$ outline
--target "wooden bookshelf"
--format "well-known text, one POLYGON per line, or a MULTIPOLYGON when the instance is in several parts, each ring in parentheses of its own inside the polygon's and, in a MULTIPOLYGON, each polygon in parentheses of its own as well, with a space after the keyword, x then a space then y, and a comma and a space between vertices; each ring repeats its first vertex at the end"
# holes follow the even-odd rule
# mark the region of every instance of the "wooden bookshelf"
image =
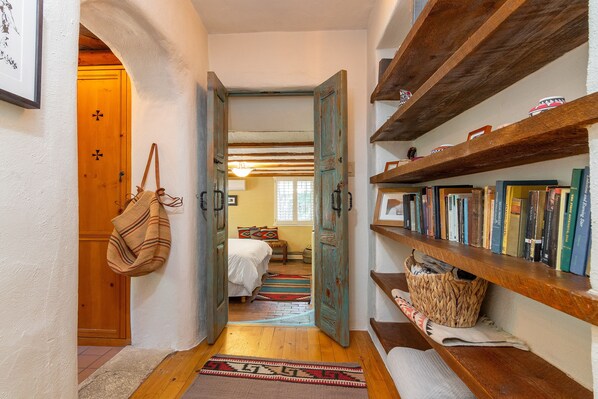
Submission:
MULTIPOLYGON (((588 40, 588 0, 558 0, 548 1, 532 0, 505 0, 501 7, 489 16, 445 62, 413 93, 413 97, 404 105, 371 137, 371 141, 413 140, 492 96, 584 43, 588 40)), ((429 60, 425 58, 429 53, 425 48, 425 44, 421 43, 409 50, 410 55, 417 58, 408 61, 416 65, 426 65, 429 60)), ((448 24, 443 29, 461 30, 460 26, 467 17, 439 21, 434 18, 422 19, 421 24, 448 24)), ((420 26, 416 30, 434 30, 420 26)))
POLYGON ((429 0, 411 29, 371 96, 371 101, 384 100, 399 100, 399 90, 404 89, 415 93, 436 70, 475 32, 505 1, 488 0, 478 1, 429 0), (446 21, 459 21, 458 29, 446 21))
POLYGON ((421 350, 427 350, 431 348, 430 344, 427 341, 410 322, 404 323, 379 322, 372 318, 370 321, 372 328, 387 354, 392 348, 399 347, 406 347, 421 350))
POLYGON ((370 178, 370 183, 413 183, 466 175, 577 155, 589 152, 587 126, 598 122, 598 93, 594 93, 533 117, 528 118, 469 141, 464 142, 439 153, 433 154, 370 178))
POLYGON ((598 325, 598 296, 589 293, 590 283, 588 278, 554 270, 542 263, 529 262, 523 259, 494 254, 489 250, 473 247, 450 241, 431 238, 399 227, 391 227, 371 225, 371 230, 377 233, 427 254, 512 291, 532 299, 594 325, 598 325))
MULTIPOLYGON (((592 398, 594 394, 570 378, 564 373, 535 354, 514 348, 476 347, 447 347, 437 343, 411 323, 413 329, 417 331, 439 354, 447 364, 463 381, 478 398, 588 398, 592 398)), ((402 323, 379 323, 374 321, 372 325, 374 331, 387 352, 392 348, 394 343, 408 342, 400 346, 412 347, 420 344, 413 342, 413 332, 402 323)), ((372 277, 376 283, 395 304, 391 291, 394 287, 391 281, 404 280, 404 274, 384 274, 371 272, 372 277)))

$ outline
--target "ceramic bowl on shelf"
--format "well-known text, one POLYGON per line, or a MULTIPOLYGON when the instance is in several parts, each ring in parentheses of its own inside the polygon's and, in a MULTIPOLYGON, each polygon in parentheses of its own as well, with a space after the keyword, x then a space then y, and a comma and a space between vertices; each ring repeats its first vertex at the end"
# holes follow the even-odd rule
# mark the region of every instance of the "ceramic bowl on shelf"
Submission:
POLYGON ((435 148, 431 151, 431 154, 433 154, 441 152, 448 148, 450 148, 454 146, 450 144, 444 144, 440 146, 435 148))
POLYGON ((404 105, 412 96, 412 94, 411 92, 406 90, 400 89, 400 98, 398 106, 400 107, 404 105))
POLYGON ((562 105, 566 102, 565 98, 561 96, 555 96, 551 97, 544 98, 539 101, 538 105, 533 108, 529 111, 529 116, 534 116, 546 111, 550 110, 562 105))

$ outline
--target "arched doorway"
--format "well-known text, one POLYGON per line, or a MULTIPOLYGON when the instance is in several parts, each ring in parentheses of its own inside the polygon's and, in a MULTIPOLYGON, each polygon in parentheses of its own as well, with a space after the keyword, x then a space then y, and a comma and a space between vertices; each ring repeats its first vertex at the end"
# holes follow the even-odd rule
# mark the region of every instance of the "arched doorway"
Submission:
MULTIPOLYGON (((167 2, 155 3, 149 8, 147 2, 136 0, 81 0, 81 22, 109 46, 126 68, 132 83, 132 146, 131 151, 132 169, 130 193, 140 180, 151 143, 159 144, 162 186, 169 192, 184 198, 184 207, 169 213, 173 243, 168 261, 164 267, 149 275, 131 279, 131 337, 133 346, 156 348, 187 349, 196 345, 205 335, 205 310, 200 307, 205 274, 198 248, 200 226, 196 196, 199 177, 197 148, 205 128, 205 78, 207 70, 207 35, 191 4, 173 6, 167 2), (176 39, 190 34, 198 36, 199 44, 176 39)), ((149 177, 148 188, 154 188, 153 177, 149 177)))

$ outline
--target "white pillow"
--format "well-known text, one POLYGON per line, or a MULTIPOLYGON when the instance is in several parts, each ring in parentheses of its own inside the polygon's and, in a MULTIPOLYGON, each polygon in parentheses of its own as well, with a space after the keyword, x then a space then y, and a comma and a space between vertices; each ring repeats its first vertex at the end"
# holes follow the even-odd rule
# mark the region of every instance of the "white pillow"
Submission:
POLYGON ((476 399, 475 395, 471 392, 458 376, 449 368, 435 350, 431 349, 424 351, 402 347, 396 347, 389 352, 387 358, 387 365, 396 386, 402 399, 476 399))

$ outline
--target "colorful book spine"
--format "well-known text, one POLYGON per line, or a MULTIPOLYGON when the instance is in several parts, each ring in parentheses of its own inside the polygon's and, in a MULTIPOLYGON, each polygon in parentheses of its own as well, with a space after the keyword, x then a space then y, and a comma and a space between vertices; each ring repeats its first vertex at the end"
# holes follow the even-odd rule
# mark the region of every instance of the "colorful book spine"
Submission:
POLYGON ((410 200, 410 194, 404 194, 403 197, 403 216, 404 222, 403 227, 408 230, 411 230, 411 221, 410 200))
POLYGON ((471 246, 478 247, 482 247, 483 243, 484 227, 484 189, 474 189, 472 192, 471 208, 470 231, 470 236, 469 241, 471 246))
POLYGON ((590 170, 587 166, 584 171, 583 181, 581 187, 577 223, 575 230, 575 234, 571 260, 570 271, 575 274, 582 276, 586 274, 586 269, 589 253, 590 245, 591 229, 590 210, 591 206, 590 189, 590 170))
POLYGON ((520 257, 520 249, 524 249, 519 245, 520 237, 520 233, 522 221, 525 221, 525 214, 523 210, 526 206, 527 201, 519 198, 513 198, 509 207, 508 224, 509 231, 508 240, 505 246, 505 254, 511 256, 516 257, 520 257))
POLYGON ((484 196, 483 219, 483 238, 482 247, 486 249, 490 249, 490 237, 492 228, 492 215, 494 206, 495 188, 494 186, 486 186, 484 189, 484 196))
POLYGON ((564 224, 567 217, 568 211, 569 200, 570 192, 570 188, 562 188, 561 193, 559 207, 559 212, 558 227, 557 234, 558 232, 557 243, 557 249, 555 263, 556 270, 562 270, 562 252, 564 236, 564 224))
POLYGON ((427 195, 424 188, 424 192, 422 194, 422 217, 423 221, 422 228, 422 234, 423 234, 427 235, 429 227, 428 228, 428 223, 427 202, 427 195))
POLYGON ((410 197, 410 208, 411 231, 416 231, 416 222, 415 203, 415 194, 411 194, 410 197))
POLYGON ((457 241, 456 226, 457 225, 456 220, 456 195, 452 194, 448 196, 448 240, 453 242, 457 241))
POLYGON ((544 223, 544 214, 546 195, 546 191, 533 190, 529 192, 528 203, 528 215, 527 219, 525 240, 524 247, 524 258, 530 261, 538 262, 541 260, 542 238, 544 223))
POLYGON ((463 243, 466 245, 470 245, 469 236, 469 199, 464 197, 463 202, 463 243))
POLYGON ((575 231, 577 219, 580 194, 580 187, 583 180, 584 169, 574 169, 572 174, 571 187, 569 198, 568 211, 567 217, 564 226, 564 230, 563 245, 561 253, 561 270, 566 272, 570 271, 571 258, 575 231))
POLYGON ((547 190, 546 202, 544 218, 544 231, 542 240, 543 244, 541 254, 541 261, 552 268, 556 268, 557 239, 558 235, 558 220, 560 200, 560 188, 550 187, 547 190))
POLYGON ((547 186, 554 186, 559 184, 556 180, 539 180, 537 181, 497 181, 496 184, 495 203, 494 208, 494 216, 492 226, 492 237, 491 248, 492 252, 498 254, 502 253, 502 242, 504 227, 506 200, 505 202, 506 190, 509 185, 516 186, 523 186, 527 185, 532 186, 538 186, 542 185, 547 186))

